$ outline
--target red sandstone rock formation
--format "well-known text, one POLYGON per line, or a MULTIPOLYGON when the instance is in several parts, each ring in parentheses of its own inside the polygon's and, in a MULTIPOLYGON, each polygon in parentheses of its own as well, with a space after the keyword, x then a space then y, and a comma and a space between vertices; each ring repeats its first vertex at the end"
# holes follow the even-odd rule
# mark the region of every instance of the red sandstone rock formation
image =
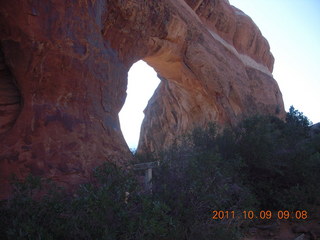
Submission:
POLYGON ((177 136, 187 132, 198 126, 203 126, 212 121, 222 125, 229 124, 233 125, 242 118, 256 113, 276 115, 282 118, 284 114, 282 96, 278 86, 272 75, 274 59, 271 53, 268 43, 252 20, 241 11, 230 5, 227 1, 193 0, 187 0, 189 7, 182 1, 175 1, 172 8, 179 9, 174 15, 175 20, 171 23, 176 31, 170 31, 165 39, 155 40, 160 49, 157 53, 148 56, 143 59, 157 70, 161 77, 162 81, 145 110, 145 118, 142 125, 138 151, 160 151, 169 146, 177 136))
MULTIPOLYGON (((62 183, 71 184, 87 180, 94 167, 107 160, 122 163, 126 162, 131 156, 121 133, 118 118, 118 114, 125 100, 125 94, 128 68, 120 61, 115 50, 111 49, 107 40, 103 38, 101 31, 104 25, 102 15, 106 14, 106 1, 33 1, 13 0, 11 1, 1 1, 0 16, 0 36, 5 68, 11 77, 11 96, 16 95, 13 85, 18 87, 21 98, 21 108, 8 116, 10 123, 0 134, 0 168, 1 194, 5 195, 8 190, 8 179, 13 172, 19 177, 24 177, 30 173, 49 177, 62 183), (16 118, 14 125, 12 118, 16 118)), ((0 104, 5 106, 17 101, 9 100, 0 104)), ((5 82, 1 77, 1 90, 5 82)), ((1 112, 2 117, 6 117, 6 112, 1 112)))
POLYGON ((1 0, 0 23, 0 167, 1 197, 7 195, 9 190, 8 178, 13 173, 22 178, 31 173, 51 178, 70 185, 89 179, 92 168, 105 161, 112 161, 122 164, 130 160, 131 156, 119 127, 118 114, 125 100, 128 70, 135 61, 143 59, 160 74, 162 81, 146 110, 146 117, 143 124, 139 149, 157 151, 169 145, 174 137, 189 130, 197 125, 203 125, 210 121, 215 121, 221 124, 234 124, 241 117, 256 113, 266 113, 283 116, 284 111, 281 93, 272 75, 273 60, 268 44, 250 18, 223 0, 187 0, 140 1, 128 0, 109 0, 53 1, 37 0, 29 1, 17 0, 7 1, 1 0))

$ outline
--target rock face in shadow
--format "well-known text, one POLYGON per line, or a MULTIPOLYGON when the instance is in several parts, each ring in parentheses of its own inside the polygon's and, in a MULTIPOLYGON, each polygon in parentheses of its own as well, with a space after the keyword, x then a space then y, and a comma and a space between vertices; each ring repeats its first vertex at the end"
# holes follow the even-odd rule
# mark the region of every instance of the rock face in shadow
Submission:
POLYGON ((26 0, 1 1, 0 17, 0 165, 1 197, 8 196, 10 189, 8 181, 12 173, 23 179, 30 173, 51 178, 62 184, 70 186, 89 180, 92 169, 105 161, 112 161, 124 166, 132 157, 121 133, 118 115, 126 97, 127 73, 134 62, 143 59, 157 71, 162 80, 146 109, 138 151, 158 151, 168 146, 176 136, 211 121, 221 124, 235 124, 241 117, 256 113, 271 114, 283 117, 284 111, 281 93, 271 73, 274 61, 267 42, 250 18, 223 0, 190 1, 176 0, 151 1, 117 0, 51 1, 39 0, 27 1, 26 0))
MULTIPOLYGON (((3 55, 3 62, 15 83, 10 85, 12 96, 16 94, 13 89, 15 85, 21 94, 21 106, 15 114, 11 114, 11 119, 16 118, 5 130, 0 132, 0 176, 1 186, 0 191, 2 196, 7 195, 9 190, 8 180, 13 173, 21 179, 31 173, 36 175, 45 176, 68 186, 88 180, 93 168, 99 165, 104 161, 114 161, 120 164, 126 163, 132 157, 121 132, 118 118, 118 114, 125 100, 128 69, 119 58, 116 51, 110 47, 108 41, 100 34, 104 24, 102 15, 107 13, 105 1, 26 1, 14 0, 12 1, 2 1, 0 10, 1 48, 3 55)), ((3 82, 2 78, 0 87, 2 90, 3 82)), ((7 114, 1 111, 1 117, 7 114)))
POLYGON ((14 79, 10 71, 4 62, 4 58, 2 52, 0 52, 0 124, 1 122, 0 129, 0 136, 4 134, 11 129, 15 122, 20 112, 21 108, 21 96, 14 79))

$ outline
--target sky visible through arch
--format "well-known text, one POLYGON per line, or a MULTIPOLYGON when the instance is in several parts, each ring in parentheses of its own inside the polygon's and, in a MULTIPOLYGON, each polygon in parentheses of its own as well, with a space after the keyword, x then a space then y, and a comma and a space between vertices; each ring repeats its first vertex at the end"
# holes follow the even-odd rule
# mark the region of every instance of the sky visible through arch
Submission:
POLYGON ((144 117, 143 111, 147 105, 148 101, 152 96, 157 86, 159 85, 160 81, 154 69, 148 65, 143 61, 137 61, 131 68, 128 74, 127 99, 125 103, 119 114, 121 129, 127 143, 130 149, 136 149, 138 144, 139 137, 141 124, 144 117))
MULTIPOLYGON (((315 123, 320 122, 320 25, 320 0, 229 0, 229 3, 240 9, 252 18, 268 41, 275 59, 273 75, 277 81, 283 96, 286 110, 292 105, 297 109, 301 111, 315 123)), ((144 116, 143 111, 154 92, 160 81, 152 68, 142 61, 138 61, 130 70, 128 76, 128 86, 126 103, 119 114, 122 131, 129 147, 135 149, 138 143, 140 131, 140 127, 144 116)))

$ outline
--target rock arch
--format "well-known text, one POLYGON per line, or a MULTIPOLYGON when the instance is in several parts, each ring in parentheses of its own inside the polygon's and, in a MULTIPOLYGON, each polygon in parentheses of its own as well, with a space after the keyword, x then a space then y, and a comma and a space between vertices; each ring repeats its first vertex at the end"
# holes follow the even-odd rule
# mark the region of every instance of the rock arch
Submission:
POLYGON ((13 0, 9 2, 3 2, 0 10, 1 46, 5 61, 17 83, 23 100, 21 112, 14 125, 0 139, 0 180, 2 184, 1 195, 5 196, 9 192, 8 179, 13 172, 21 178, 30 173, 49 177, 57 181, 71 185, 87 180, 93 167, 104 161, 113 161, 123 165, 130 160, 131 154, 125 143, 119 125, 118 114, 125 100, 125 89, 128 69, 135 61, 143 59, 156 70, 163 80, 147 108, 143 125, 142 140, 139 145, 139 149, 156 151, 168 145, 174 136, 190 129, 196 124, 203 124, 213 120, 223 124, 234 124, 240 116, 256 113, 268 113, 283 117, 284 111, 281 93, 271 73, 273 65, 273 58, 267 42, 251 19, 239 10, 231 6, 224 0, 169 0, 159 1, 121 0, 43 1, 37 0, 31 1, 13 0))

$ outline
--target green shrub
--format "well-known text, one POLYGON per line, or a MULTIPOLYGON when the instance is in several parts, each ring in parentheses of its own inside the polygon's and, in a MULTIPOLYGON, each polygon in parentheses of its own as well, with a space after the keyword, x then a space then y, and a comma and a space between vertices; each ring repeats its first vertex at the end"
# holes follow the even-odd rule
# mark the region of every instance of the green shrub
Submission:
POLYGON ((60 198, 60 192, 58 188, 49 181, 45 181, 30 175, 22 182, 14 180, 13 187, 14 193, 13 197, 3 204, 1 210, 1 217, 5 227, 2 228, 4 239, 55 239, 61 237, 61 233, 66 223, 63 218, 60 218, 60 214, 63 212, 64 206, 64 202, 60 198), (42 188, 43 187, 47 188, 47 194, 43 197, 42 188))
POLYGON ((238 167, 243 165, 242 160, 230 162, 225 162, 218 150, 217 135, 213 124, 206 129, 197 128, 191 133, 185 136, 172 148, 167 150, 163 155, 160 167, 154 171, 153 186, 153 197, 163 202, 172 209, 170 213, 173 218, 177 220, 177 227, 178 239, 207 239, 220 234, 221 232, 230 233, 223 238, 218 239, 237 239, 240 233, 239 229, 235 231, 230 230, 227 223, 211 220, 213 210, 235 211, 245 209, 253 209, 257 204, 255 197, 251 193, 248 188, 242 185, 238 177, 231 175, 239 171, 238 167))
POLYGON ((285 122, 277 118, 268 116, 256 116, 246 119, 233 128, 226 128, 221 134, 217 134, 217 127, 210 123, 206 129, 196 128, 191 133, 177 139, 173 146, 157 156, 150 154, 136 156, 136 162, 160 160, 161 164, 154 171, 152 195, 144 193, 138 183, 134 172, 126 171, 109 162, 93 170, 93 179, 90 183, 82 184, 74 193, 69 193, 49 181, 31 175, 23 181, 14 180, 13 185, 14 194, 10 199, 0 202, 0 234, 3 239, 111 239, 127 240, 140 239, 144 240, 155 239, 241 239, 244 223, 241 219, 232 219, 212 220, 212 211, 216 210, 241 212, 245 210, 302 210, 310 210, 320 202, 320 134, 310 134, 310 121, 292 106, 285 122))
POLYGON ((219 150, 225 161, 232 162, 231 166, 235 166, 234 159, 241 159, 243 165, 238 165, 241 172, 240 179, 254 194, 260 204, 260 208, 274 210, 287 208, 294 209, 298 209, 305 205, 315 205, 319 198, 319 192, 314 189, 320 188, 319 181, 319 170, 320 164, 319 157, 319 136, 310 137, 309 121, 299 112, 292 107, 288 113, 287 122, 284 122, 277 118, 268 116, 257 116, 244 120, 236 127, 232 129, 227 129, 222 135, 218 137, 219 150))

